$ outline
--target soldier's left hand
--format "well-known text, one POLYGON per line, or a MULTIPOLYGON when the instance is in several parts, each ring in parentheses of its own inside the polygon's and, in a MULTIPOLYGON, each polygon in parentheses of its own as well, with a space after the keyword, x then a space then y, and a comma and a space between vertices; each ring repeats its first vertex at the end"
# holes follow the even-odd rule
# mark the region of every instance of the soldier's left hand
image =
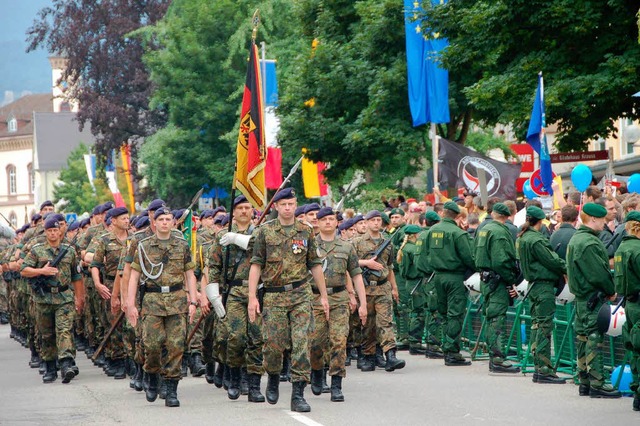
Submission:
POLYGON ((196 313, 196 306, 191 304, 190 303, 188 311, 189 313, 189 321, 190 325, 193 321, 196 313))
POLYGON ((366 325, 367 318, 368 314, 367 312, 367 308, 366 304, 361 304, 358 310, 358 312, 361 322, 363 326, 366 325))
POLYGON ((321 297, 320 301, 324 311, 326 319, 329 320, 329 312, 330 312, 328 300, 326 297, 321 297))
POLYGON ((515 287, 512 285, 509 289, 509 294, 512 299, 514 299, 518 297, 518 293, 515 287))
POLYGON ((114 297, 112 294, 111 301, 111 313, 114 315, 118 314, 118 313, 120 310, 121 302, 119 297, 114 297))
POLYGON ((399 294, 397 289, 396 288, 392 288, 392 296, 393 300, 397 303, 399 303, 399 294))
POLYGON ((350 312, 353 313, 357 308, 357 301, 354 294, 349 294, 349 302, 350 312))
POLYGON ((77 313, 80 314, 82 313, 84 306, 84 299, 82 298, 76 297, 74 301, 75 303, 75 308, 77 313))

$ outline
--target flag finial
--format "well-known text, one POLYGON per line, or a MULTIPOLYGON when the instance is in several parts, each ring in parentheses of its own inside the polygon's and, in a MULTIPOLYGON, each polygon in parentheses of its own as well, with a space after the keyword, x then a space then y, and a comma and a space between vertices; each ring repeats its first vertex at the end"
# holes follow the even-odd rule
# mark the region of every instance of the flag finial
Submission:
POLYGON ((260 21, 259 9, 256 9, 256 10, 253 15, 252 20, 253 29, 252 32, 252 40, 255 41, 257 36, 257 32, 260 21))

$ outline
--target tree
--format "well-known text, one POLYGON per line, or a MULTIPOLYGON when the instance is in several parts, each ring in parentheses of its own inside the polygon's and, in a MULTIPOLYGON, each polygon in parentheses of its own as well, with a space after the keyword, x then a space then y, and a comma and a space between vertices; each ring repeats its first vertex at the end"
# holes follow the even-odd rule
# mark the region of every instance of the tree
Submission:
POLYGON ((434 7, 425 2, 424 27, 433 28, 449 39, 450 46, 443 56, 443 62, 452 75, 468 74, 470 70, 482 70, 475 81, 468 81, 460 88, 478 116, 488 125, 499 123, 512 123, 520 139, 524 139, 537 82, 537 72, 544 71, 547 123, 558 123, 559 130, 557 148, 562 151, 582 150, 587 147, 588 140, 611 135, 614 131, 614 120, 619 117, 639 118, 640 114, 639 101, 631 96, 640 86, 640 47, 636 41, 638 29, 636 19, 637 3, 620 0, 596 2, 581 0, 558 0, 551 2, 542 0, 494 1, 456 0, 434 7))
POLYGON ((84 154, 89 154, 89 150, 86 145, 82 144, 72 152, 67 161, 67 166, 61 170, 59 181, 60 181, 54 189, 54 204, 62 200, 66 201, 63 210, 66 212, 74 212, 80 215, 85 212, 91 212, 95 205, 109 201, 113 201, 113 197, 105 181, 104 173, 99 173, 94 182, 95 191, 92 187, 87 175, 84 159, 84 154))

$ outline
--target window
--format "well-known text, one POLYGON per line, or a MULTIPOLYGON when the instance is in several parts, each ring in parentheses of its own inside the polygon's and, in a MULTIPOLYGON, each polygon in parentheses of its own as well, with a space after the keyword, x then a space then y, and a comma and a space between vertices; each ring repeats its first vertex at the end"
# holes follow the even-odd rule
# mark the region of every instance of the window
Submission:
POLYGON ((31 193, 35 193, 35 175, 34 171, 32 167, 32 163, 29 163, 27 167, 28 171, 29 181, 29 186, 31 193))
POLYGON ((7 168, 7 178, 9 194, 16 194, 17 192, 16 166, 10 164, 7 168))
POLYGON ((17 216, 15 212, 13 211, 11 211, 9 215, 9 221, 14 228, 17 228, 17 216))
POLYGON ((603 138, 601 137, 597 139, 595 145, 596 150, 606 150, 606 140, 603 138))
POLYGON ((17 132, 17 120, 16 118, 12 118, 7 122, 8 132, 17 132))

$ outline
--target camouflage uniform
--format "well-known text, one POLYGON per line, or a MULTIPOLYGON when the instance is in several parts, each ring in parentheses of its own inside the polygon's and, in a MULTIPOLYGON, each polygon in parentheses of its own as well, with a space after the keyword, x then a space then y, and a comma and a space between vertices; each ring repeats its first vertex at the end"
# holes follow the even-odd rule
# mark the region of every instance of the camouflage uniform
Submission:
POLYGON ((131 268, 141 273, 141 280, 145 282, 147 292, 142 303, 141 317, 145 354, 144 370, 151 374, 157 374, 162 372, 165 365, 164 378, 172 380, 181 380, 181 365, 186 340, 188 301, 184 286, 184 273, 194 268, 189 245, 184 239, 177 237, 172 233, 169 240, 159 240, 156 235, 142 240, 138 243, 131 268), (143 268, 151 274, 157 274, 157 268, 152 268, 151 263, 164 265, 161 274, 155 280, 145 275, 143 268), (167 353, 164 364, 162 357, 163 345, 166 349, 167 353), (168 287, 169 292, 158 292, 159 287, 168 287))
MULTIPOLYGON (((97 292, 91 276, 89 267, 83 269, 86 297, 86 301, 83 313, 85 320, 85 335, 87 336, 90 346, 95 349, 102 340, 106 331, 101 320, 101 297, 97 292)), ((94 252, 94 247, 90 245, 95 238, 107 232, 106 227, 102 224, 98 224, 89 227, 79 240, 78 246, 81 251, 90 252, 94 252)))
POLYGON ((298 221, 290 226, 283 226, 277 219, 268 222, 254 232, 254 247, 251 263, 261 265, 261 277, 266 290, 262 310, 264 346, 263 351, 265 371, 271 376, 280 374, 283 363, 283 353, 287 350, 291 350, 291 381, 308 383, 310 379, 309 342, 309 334, 312 325, 311 306, 311 288, 307 283, 308 269, 321 263, 317 253, 316 241, 311 227, 298 221), (299 286, 289 291, 273 292, 269 289, 280 288, 289 285, 299 286))

